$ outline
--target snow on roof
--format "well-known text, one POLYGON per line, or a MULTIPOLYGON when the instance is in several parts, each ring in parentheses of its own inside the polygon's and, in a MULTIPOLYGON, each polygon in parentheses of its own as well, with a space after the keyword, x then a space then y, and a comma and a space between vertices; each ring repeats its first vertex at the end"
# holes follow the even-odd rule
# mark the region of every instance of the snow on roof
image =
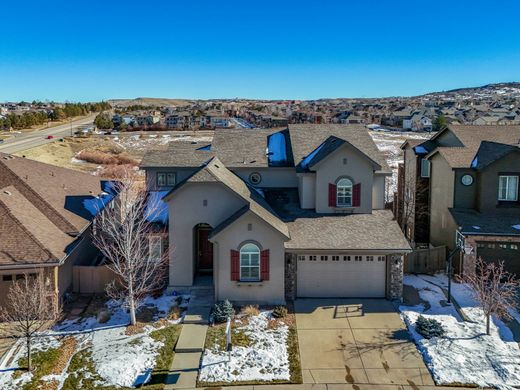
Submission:
POLYGON ((158 223, 167 224, 169 215, 168 210, 168 205, 162 198, 167 195, 169 191, 151 191, 148 195, 147 203, 145 212, 147 221, 153 223, 158 223))
POLYGON ((287 152, 285 135, 281 131, 268 136, 268 141, 267 152, 269 164, 270 166, 274 166, 287 163, 287 152))
POLYGON ((416 153, 423 154, 428 154, 428 152, 426 148, 422 146, 416 146, 414 149, 416 153))
POLYGON ((325 145, 326 141, 325 141, 321 144, 313 151, 303 159, 300 165, 304 168, 307 168, 310 163, 317 154, 323 147, 325 145))

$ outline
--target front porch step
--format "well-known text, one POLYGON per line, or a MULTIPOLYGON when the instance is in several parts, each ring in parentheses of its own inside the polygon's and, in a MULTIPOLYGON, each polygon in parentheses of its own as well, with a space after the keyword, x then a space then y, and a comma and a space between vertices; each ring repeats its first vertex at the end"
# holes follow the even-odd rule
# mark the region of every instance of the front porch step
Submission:
POLYGON ((189 307, 187 312, 184 318, 184 324, 205 324, 207 325, 209 321, 209 317, 212 306, 210 302, 207 305, 196 302, 195 305, 189 307))

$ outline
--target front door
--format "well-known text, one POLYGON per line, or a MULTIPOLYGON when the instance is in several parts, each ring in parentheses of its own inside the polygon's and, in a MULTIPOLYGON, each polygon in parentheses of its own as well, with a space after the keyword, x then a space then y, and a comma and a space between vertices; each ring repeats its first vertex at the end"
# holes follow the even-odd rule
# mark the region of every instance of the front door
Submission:
POLYGON ((209 235, 211 231, 211 228, 201 227, 197 229, 197 238, 198 246, 197 250, 198 258, 198 272, 211 272, 213 269, 213 245, 208 239, 209 235))

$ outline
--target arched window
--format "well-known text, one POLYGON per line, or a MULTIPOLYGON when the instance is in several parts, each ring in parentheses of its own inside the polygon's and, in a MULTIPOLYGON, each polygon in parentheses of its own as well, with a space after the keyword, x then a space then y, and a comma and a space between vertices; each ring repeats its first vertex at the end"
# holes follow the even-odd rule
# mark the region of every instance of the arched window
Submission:
POLYGON ((246 280, 256 281, 260 280, 260 250, 258 246, 251 243, 247 243, 241 247, 240 252, 240 280, 246 280))
POLYGON ((352 206, 352 191, 353 185, 351 180, 347 178, 341 178, 336 185, 336 194, 337 206, 352 206))

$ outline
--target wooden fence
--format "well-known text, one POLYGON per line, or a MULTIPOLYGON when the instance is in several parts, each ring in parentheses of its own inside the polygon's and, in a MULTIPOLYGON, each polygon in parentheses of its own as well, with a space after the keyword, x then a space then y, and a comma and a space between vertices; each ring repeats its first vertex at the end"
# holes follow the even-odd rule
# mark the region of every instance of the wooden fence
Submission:
POLYGON ((443 246, 425 249, 417 249, 405 256, 404 267, 404 273, 421 273, 432 274, 446 269, 446 247, 443 246))
POLYGON ((87 294, 102 293, 105 291, 106 285, 110 283, 115 278, 115 274, 106 266, 103 265, 99 266, 73 266, 73 292, 78 293, 87 294))

